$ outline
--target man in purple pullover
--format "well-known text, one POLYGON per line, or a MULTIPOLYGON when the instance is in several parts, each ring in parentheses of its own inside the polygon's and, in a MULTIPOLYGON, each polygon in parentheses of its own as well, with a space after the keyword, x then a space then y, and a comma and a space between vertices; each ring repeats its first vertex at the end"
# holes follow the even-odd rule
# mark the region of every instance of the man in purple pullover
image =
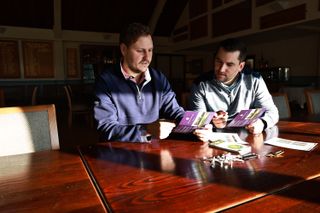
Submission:
POLYGON ((176 122, 180 121, 184 114, 183 108, 179 106, 169 83, 165 76, 159 71, 150 67, 153 53, 153 41, 149 28, 139 23, 132 23, 120 33, 120 48, 122 56, 121 62, 112 67, 107 69, 97 78, 95 88, 94 116, 97 123, 97 128, 100 133, 100 140, 106 141, 148 142, 151 138, 164 139, 168 137, 174 127, 176 122))

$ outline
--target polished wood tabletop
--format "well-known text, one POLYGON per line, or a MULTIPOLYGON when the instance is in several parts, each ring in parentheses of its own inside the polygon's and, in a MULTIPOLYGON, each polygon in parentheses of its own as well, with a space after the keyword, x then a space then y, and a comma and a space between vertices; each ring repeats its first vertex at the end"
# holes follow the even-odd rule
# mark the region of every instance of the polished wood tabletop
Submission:
POLYGON ((297 133, 315 135, 320 135, 320 123, 318 122, 306 122, 288 121, 280 121, 278 125, 277 125, 280 130, 281 128, 282 132, 284 132, 293 133, 291 132, 297 133))
POLYGON ((255 212, 259 211, 264 210, 263 212, 291 212, 289 213, 298 212, 320 212, 320 198, 319 194, 320 190, 320 178, 308 180, 279 192, 256 200, 252 202, 247 203, 225 211, 229 213, 234 212, 255 212))
POLYGON ((283 118, 282 120, 288 121, 305 122, 309 122, 320 123, 320 114, 301 114, 295 115, 295 114, 293 115, 289 118, 283 118))
MULTIPOLYGON (((109 211, 120 212, 162 212, 166 211, 185 212, 201 212, 225 210, 279 191, 309 179, 320 177, 320 164, 314 162, 320 162, 320 150, 319 146, 308 152, 281 148, 264 144, 265 140, 271 137, 277 137, 305 141, 320 142, 320 134, 313 134, 291 131, 297 123, 288 122, 284 124, 280 122, 278 127, 270 129, 264 134, 254 136, 242 130, 236 130, 240 137, 249 142, 254 152, 261 156, 257 159, 253 159, 243 162, 235 162, 231 165, 211 167, 209 163, 202 161, 202 157, 210 157, 227 152, 217 149, 209 148, 207 143, 197 141, 177 140, 154 140, 150 143, 135 143, 113 142, 101 143, 96 145, 79 147, 79 150, 87 167, 88 172, 92 174, 109 211), (283 157, 275 158, 265 157, 270 152, 280 150, 285 150, 283 157)), ((310 124, 303 126, 311 130, 318 127, 310 124)))
POLYGON ((60 151, 44 151, 35 153, 0 157, 0 212, 104 212, 106 211, 86 171, 79 155, 75 154, 64 153, 60 151))

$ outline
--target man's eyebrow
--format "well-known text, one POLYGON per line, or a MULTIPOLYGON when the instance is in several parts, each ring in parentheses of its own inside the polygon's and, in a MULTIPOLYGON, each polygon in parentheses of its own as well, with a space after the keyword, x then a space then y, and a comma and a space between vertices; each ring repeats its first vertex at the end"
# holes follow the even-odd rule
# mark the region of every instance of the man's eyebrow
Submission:
POLYGON ((235 65, 235 63, 233 62, 226 62, 226 64, 231 65, 235 65))
MULTIPOLYGON (((233 65, 237 64, 233 62, 223 62, 224 63, 230 66, 233 65)), ((218 57, 215 57, 215 61, 216 60, 220 62, 222 62, 222 60, 218 57)))

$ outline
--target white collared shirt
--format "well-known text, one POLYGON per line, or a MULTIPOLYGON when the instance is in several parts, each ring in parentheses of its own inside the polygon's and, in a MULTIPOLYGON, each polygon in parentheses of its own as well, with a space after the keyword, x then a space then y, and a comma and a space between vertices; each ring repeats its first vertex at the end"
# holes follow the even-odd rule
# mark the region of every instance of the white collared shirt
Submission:
POLYGON ((149 69, 148 67, 146 71, 142 73, 142 76, 139 82, 136 82, 135 78, 134 77, 134 76, 129 75, 123 68, 121 63, 120 62, 121 71, 125 79, 128 79, 132 81, 138 85, 145 81, 147 81, 147 82, 151 80, 151 76, 149 70, 149 69))

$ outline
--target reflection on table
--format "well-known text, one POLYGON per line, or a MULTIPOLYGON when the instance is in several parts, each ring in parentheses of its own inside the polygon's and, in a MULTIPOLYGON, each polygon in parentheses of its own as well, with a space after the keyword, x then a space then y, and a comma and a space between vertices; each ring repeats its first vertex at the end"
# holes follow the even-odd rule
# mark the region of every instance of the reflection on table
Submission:
MULTIPOLYGON (((206 143, 183 140, 154 140, 149 144, 143 144, 116 142, 103 143, 92 146, 86 146, 78 148, 81 154, 89 172, 93 174, 97 185, 101 190, 101 194, 105 199, 109 209, 119 213, 123 211, 130 212, 162 212, 166 211, 195 212, 221 211, 265 196, 314 177, 320 176, 320 164, 315 163, 320 161, 319 146, 309 152, 285 149, 284 158, 269 158, 265 156, 270 152, 279 150, 279 147, 270 146, 263 143, 268 137, 280 137, 295 140, 320 142, 320 138, 312 134, 295 131, 290 132, 290 121, 282 126, 280 121, 279 128, 270 129, 264 134, 254 136, 241 129, 234 129, 241 138, 249 142, 255 153, 259 154, 260 158, 243 162, 234 162, 231 166, 213 167, 200 159, 215 155, 219 155, 226 152, 221 150, 209 148, 206 143)), ((316 128, 310 123, 303 127, 311 129, 316 128)), ((293 123, 291 129, 298 124, 293 123)))
POLYGON ((294 135, 296 134, 320 136, 320 126, 318 122, 307 122, 289 121, 280 121, 277 126, 284 133, 294 133, 294 135))
POLYGON ((279 192, 265 197, 231 209, 225 212, 255 212, 263 209, 269 212, 320 212, 320 198, 319 194, 320 188, 320 178, 308 180, 279 192))
MULTIPOLYGON (((284 119, 281 120, 284 121, 291 121, 305 123, 313 123, 311 122, 315 123, 319 123, 320 121, 320 114, 303 114, 299 115, 293 115, 292 117, 284 119)), ((318 125, 320 124, 316 124, 314 125, 318 125)))
POLYGON ((0 157, 0 212, 91 212, 105 212, 104 207, 96 193, 94 187, 91 183, 89 178, 79 156, 58 151, 44 151, 35 153, 0 157))

